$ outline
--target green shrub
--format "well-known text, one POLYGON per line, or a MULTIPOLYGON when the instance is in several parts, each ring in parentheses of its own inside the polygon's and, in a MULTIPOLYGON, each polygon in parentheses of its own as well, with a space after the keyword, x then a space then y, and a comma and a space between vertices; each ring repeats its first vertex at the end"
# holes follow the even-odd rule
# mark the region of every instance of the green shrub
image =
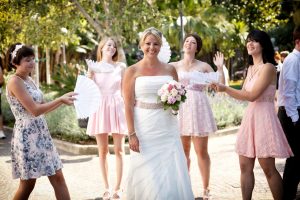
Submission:
MULTIPOLYGON (((51 112, 46 114, 46 118, 49 129, 49 130, 53 136, 61 139, 66 140, 71 142, 80 143, 80 141, 90 140, 89 136, 85 134, 86 130, 87 129, 81 128, 79 127, 74 106, 66 106, 64 105, 51 112)), ((48 101, 54 99, 54 96, 57 96, 56 92, 52 92, 45 95, 45 100, 48 101)))
POLYGON ((227 127, 240 125, 244 112, 247 103, 235 99, 225 94, 214 94, 212 93, 208 95, 214 116, 215 117, 218 129, 222 129, 227 127))
POLYGON ((75 87, 77 76, 80 72, 80 68, 79 70, 75 65, 70 64, 68 65, 56 65, 55 68, 55 73, 51 75, 52 81, 53 83, 49 85, 43 84, 41 85, 42 90, 46 92, 46 93, 55 91, 55 97, 57 97, 69 92, 73 91, 75 87))
POLYGON ((3 124, 10 127, 13 127, 15 120, 15 119, 8 103, 7 100, 5 93, 6 93, 5 89, 2 89, 1 100, 1 104, 3 120, 3 124))

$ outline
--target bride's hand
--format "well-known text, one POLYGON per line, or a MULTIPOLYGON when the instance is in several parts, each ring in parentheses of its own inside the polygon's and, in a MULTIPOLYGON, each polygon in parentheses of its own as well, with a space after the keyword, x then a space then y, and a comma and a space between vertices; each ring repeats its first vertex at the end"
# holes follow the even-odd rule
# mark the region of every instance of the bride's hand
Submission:
POLYGON ((129 136, 129 146, 131 150, 136 152, 140 152, 139 149, 139 141, 137 136, 135 135, 131 135, 133 136, 129 136))

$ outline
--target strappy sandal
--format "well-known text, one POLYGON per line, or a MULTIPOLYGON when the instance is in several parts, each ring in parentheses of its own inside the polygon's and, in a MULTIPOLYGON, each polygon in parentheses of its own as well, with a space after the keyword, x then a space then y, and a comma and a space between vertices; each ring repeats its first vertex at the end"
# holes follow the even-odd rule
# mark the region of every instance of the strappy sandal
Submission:
POLYGON ((113 200, 121 200, 123 191, 121 190, 123 189, 121 189, 114 191, 114 192, 111 198, 113 200))
POLYGON ((106 189, 104 193, 103 194, 102 199, 105 200, 110 200, 111 198, 111 190, 110 189, 106 189))
POLYGON ((210 189, 208 188, 206 189, 204 189, 203 194, 203 200, 211 200, 212 198, 212 194, 211 196, 210 189))

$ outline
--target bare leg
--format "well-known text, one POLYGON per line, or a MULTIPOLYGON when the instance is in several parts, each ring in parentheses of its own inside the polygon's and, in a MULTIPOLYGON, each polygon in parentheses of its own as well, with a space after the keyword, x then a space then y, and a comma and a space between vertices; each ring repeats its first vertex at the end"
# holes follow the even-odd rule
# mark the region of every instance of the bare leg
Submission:
POLYGON ((34 188, 36 181, 36 179, 22 180, 20 179, 19 187, 18 188, 13 199, 14 200, 24 200, 28 199, 31 193, 34 188))
POLYGON ((266 177, 271 191, 273 196, 274 200, 281 200, 283 196, 283 190, 282 179, 280 175, 275 166, 275 158, 259 158, 258 161, 264 172, 266 177))
POLYGON ((187 161, 188 171, 190 168, 190 154, 191 140, 191 136, 181 136, 181 139, 184 151, 187 161))
POLYGON ((51 176, 48 177, 49 180, 54 189, 56 198, 58 200, 70 200, 70 196, 65 180, 63 175, 62 170, 58 170, 55 175, 51 176))
POLYGON ((123 151, 124 135, 120 134, 113 134, 114 146, 114 150, 116 158, 116 169, 117 179, 116 184, 114 190, 116 191, 120 189, 121 181, 122 183, 123 167, 123 151))
POLYGON ((99 158, 100 164, 100 168, 103 181, 106 189, 109 189, 108 176, 108 165, 107 161, 108 147, 108 134, 99 134, 95 135, 98 147, 99 158))
POLYGON ((209 185, 210 173, 210 158, 208 152, 208 137, 192 137, 192 139, 195 151, 197 156, 198 165, 202 177, 203 187, 204 190, 208 189, 209 185))
POLYGON ((241 187, 243 200, 251 200, 255 182, 253 170, 255 162, 255 158, 250 158, 243 156, 240 155, 239 158, 241 174, 240 180, 241 182, 241 187))

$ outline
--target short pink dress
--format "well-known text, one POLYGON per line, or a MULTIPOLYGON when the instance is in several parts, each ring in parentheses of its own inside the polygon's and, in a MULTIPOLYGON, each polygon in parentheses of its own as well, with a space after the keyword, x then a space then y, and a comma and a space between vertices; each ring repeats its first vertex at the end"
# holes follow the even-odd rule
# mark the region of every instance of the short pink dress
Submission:
POLYGON ((186 93, 187 98, 185 102, 180 106, 178 117, 179 118, 180 132, 182 136, 196 136, 203 137, 207 136, 211 133, 215 132, 217 129, 216 123, 211 109, 210 104, 205 93, 206 84, 193 83, 193 77, 195 77, 195 73, 200 73, 195 71, 186 72, 182 71, 178 71, 179 81, 185 86, 187 90, 187 95, 186 93))
MULTIPOLYGON (((263 93, 253 102, 249 102, 248 106, 243 117, 241 125, 237 135, 236 152, 240 155, 251 158, 270 158, 268 157, 277 158, 286 158, 294 155, 289 145, 280 123, 275 110, 274 100, 276 89, 276 85, 269 85, 263 93)), ((250 92, 258 76, 258 72, 252 79, 247 81, 246 85, 244 87, 246 91, 250 92)))
POLYGON ((125 117, 125 113, 124 102, 123 98, 121 94, 122 71, 124 67, 121 63, 117 63, 114 69, 110 71, 106 72, 94 72, 93 79, 98 86, 100 90, 101 94, 101 102, 97 112, 92 115, 89 119, 87 127, 87 134, 90 135, 100 134, 107 133, 113 133, 126 134, 127 128, 125 117))

